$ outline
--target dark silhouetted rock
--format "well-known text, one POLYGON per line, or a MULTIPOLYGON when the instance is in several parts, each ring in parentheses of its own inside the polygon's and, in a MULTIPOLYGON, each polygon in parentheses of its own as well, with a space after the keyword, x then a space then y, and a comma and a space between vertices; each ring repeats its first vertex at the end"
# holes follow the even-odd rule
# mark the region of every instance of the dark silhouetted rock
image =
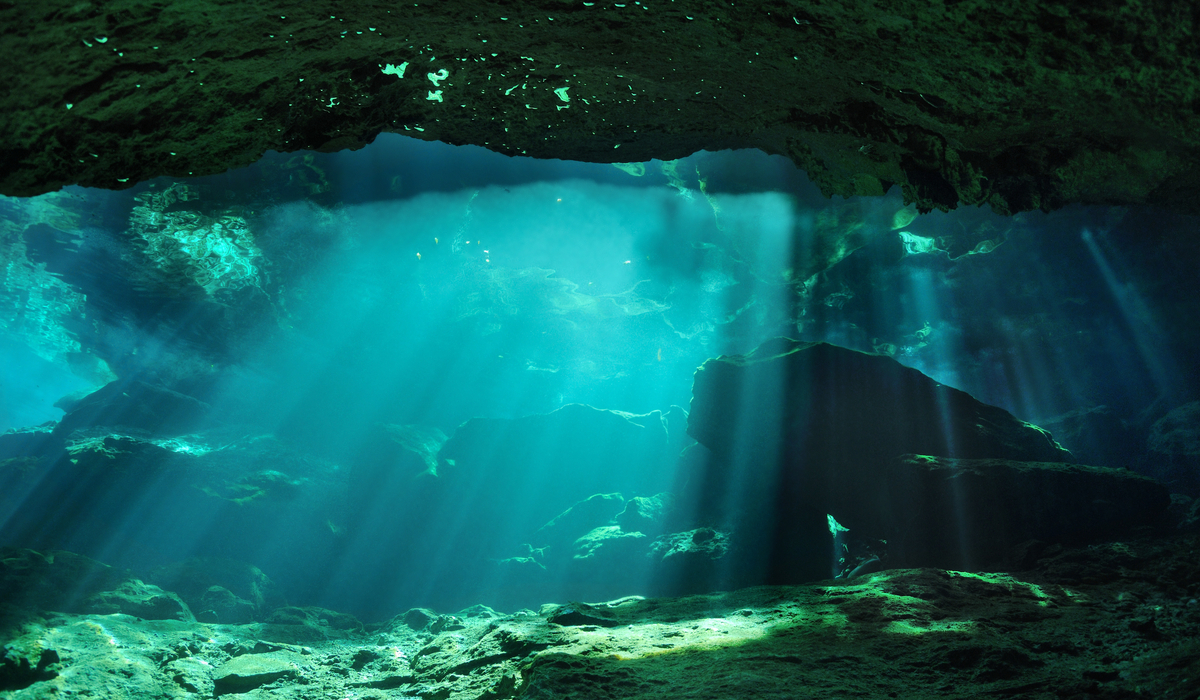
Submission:
POLYGON ((0 549, 0 600, 9 608, 24 608, 70 612, 82 612, 85 608, 84 600, 99 592, 113 590, 131 578, 129 572, 103 564, 84 556, 64 551, 37 552, 33 550, 4 547, 0 549))
POLYGON ((1068 465, 1070 455, 1045 431, 881 355, 866 354, 823 343, 803 343, 783 338, 768 341, 751 353, 708 360, 697 372, 688 432, 708 449, 691 460, 692 473, 683 509, 695 509, 697 522, 725 523, 733 529, 730 546, 737 586, 829 578, 835 571, 830 515, 859 537, 888 539, 889 565, 976 567, 1001 559, 1008 548, 1027 538, 1064 541, 1101 538, 1161 519, 1169 501, 1162 486, 1127 471, 1068 465), (905 462, 904 454, 926 455, 905 462))
POLYGON ((1153 424, 1148 441, 1149 451, 1145 471, 1167 483, 1171 489, 1195 497, 1200 497, 1200 401, 1194 401, 1173 409, 1153 424))
POLYGON ((1160 525, 1171 501, 1164 485, 1128 470, 1057 463, 998 460, 964 460, 907 454, 882 467, 849 468, 830 475, 827 496, 817 504, 855 534, 886 540, 888 567, 930 566, 973 571, 1005 562, 1016 544, 1029 540, 1069 543, 1092 542, 1130 532, 1134 527, 1160 525))
POLYGON ((48 455, 61 448, 61 440, 51 433, 51 424, 43 426, 18 430, 11 430, 0 434, 0 462, 10 459, 23 458, 41 458, 48 455))
POLYGON ((733 574, 727 570, 730 537, 729 533, 706 527, 663 535, 655 539, 650 545, 650 555, 656 562, 656 580, 662 591, 672 595, 695 593, 722 589, 733 574))
POLYGON ((823 462, 889 458, 908 453, 964 458, 996 458, 1029 461, 1070 462, 1071 456, 1045 430, 1019 420, 1004 410, 978 401, 965 392, 941 384, 887 356, 864 353, 825 343, 808 343, 777 337, 747 354, 710 359, 696 372, 687 433, 718 455, 750 454, 760 459, 783 459, 791 470, 823 462))
POLYGON ((99 389, 76 403, 71 411, 65 415, 54 430, 55 434, 66 439, 76 430, 94 427, 118 428, 158 436, 180 435, 213 427, 219 423, 209 405, 192 397, 164 388, 137 381, 117 380, 99 389))
POLYGON ((1058 442, 1071 451, 1072 461, 1083 464, 1134 469, 1141 462, 1146 446, 1145 430, 1123 419, 1107 406, 1097 406, 1069 412, 1040 422, 1040 426, 1052 432, 1058 442))

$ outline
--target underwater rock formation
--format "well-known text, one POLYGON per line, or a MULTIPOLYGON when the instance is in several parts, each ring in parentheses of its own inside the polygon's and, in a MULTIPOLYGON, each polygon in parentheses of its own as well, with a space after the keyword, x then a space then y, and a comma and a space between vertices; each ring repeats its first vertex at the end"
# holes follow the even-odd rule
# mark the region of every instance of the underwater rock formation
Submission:
POLYGON ((168 437, 201 431, 215 426, 218 422, 208 404, 181 393, 140 381, 117 381, 112 382, 83 398, 73 405, 55 427, 54 434, 65 440, 76 430, 98 426, 118 430, 128 430, 155 437, 168 437))
POLYGON ((753 147, 790 157, 829 195, 880 194, 896 183, 923 209, 985 203, 1007 213, 1077 202, 1168 205, 1195 210, 1200 147, 1193 93, 1198 75, 1195 19, 1186 3, 1057 4, 1021 0, 998 8, 953 4, 926 6, 895 0, 860 7, 812 3, 772 6, 689 3, 566 4, 547 1, 486 9, 470 2, 413 3, 384 10, 364 2, 346 2, 333 9, 266 2, 232 3, 216 0, 173 7, 168 14, 148 5, 109 10, 104 5, 60 1, 0 4, 0 24, 7 28, 0 49, 11 62, 0 83, 0 129, 9 136, 0 157, 0 193, 27 196, 72 184, 119 189, 161 175, 207 175, 252 162, 268 151, 359 149, 385 130, 457 144, 475 143, 506 154, 603 162, 677 158, 697 150, 753 147))
MULTIPOLYGON (((1031 551, 1026 571, 1018 574, 973 574, 932 569, 891 570, 852 580, 658 599, 631 596, 607 602, 552 604, 505 614, 478 604, 449 615, 419 608, 369 624, 320 609, 280 608, 270 622, 240 625, 141 619, 125 614, 97 614, 52 607, 14 608, 9 598, 0 597, 0 620, 11 630, 0 651, 0 697, 33 700, 87 692, 110 700, 231 696, 280 698, 337 697, 541 700, 555 698, 659 700, 666 694, 710 700, 738 700, 748 697, 926 697, 932 687, 954 696, 1192 698, 1200 665, 1200 577, 1194 536, 1170 542, 1136 539, 1077 549, 1050 546, 1031 551)), ((24 560, 7 551, 0 563, 0 580, 8 580, 24 560)), ((64 590, 78 590, 85 579, 66 577, 54 582, 64 590)))
POLYGON ((1101 538, 1161 522, 1171 501, 1165 486, 1129 471, 1066 464, 1071 457, 1048 433, 882 355, 871 355, 823 343, 804 343, 782 338, 769 341, 749 354, 710 359, 696 373, 689 431, 706 449, 690 459, 691 482, 685 497, 698 520, 734 529, 733 556, 739 584, 793 582, 831 577, 844 551, 830 556, 830 535, 848 527, 855 537, 885 542, 891 566, 941 566, 971 570, 1003 564, 1017 544, 1032 538, 1066 542, 1101 538))
POLYGON ((1172 485, 1175 490, 1200 498, 1200 401, 1193 401, 1173 409, 1153 424, 1148 440, 1151 457, 1150 469, 1155 476, 1172 485))
POLYGON ((778 459, 810 472, 828 462, 884 460, 908 453, 961 458, 992 458, 1031 461, 1066 462, 1072 458, 1047 432, 1016 419, 1007 411, 978 401, 966 393, 943 385, 887 356, 864 353, 833 345, 776 338, 746 354, 709 359, 696 373, 687 433, 716 454, 739 459, 742 453, 771 464, 778 459))
POLYGON ((888 566, 930 566, 967 571, 1001 567, 1011 558, 1013 546, 1027 541, 1078 542, 1099 541, 1162 523, 1171 499, 1165 485, 1127 470, 1059 463, 980 459, 966 460, 906 454, 882 468, 848 469, 830 473, 819 506, 856 534, 887 541, 888 566))

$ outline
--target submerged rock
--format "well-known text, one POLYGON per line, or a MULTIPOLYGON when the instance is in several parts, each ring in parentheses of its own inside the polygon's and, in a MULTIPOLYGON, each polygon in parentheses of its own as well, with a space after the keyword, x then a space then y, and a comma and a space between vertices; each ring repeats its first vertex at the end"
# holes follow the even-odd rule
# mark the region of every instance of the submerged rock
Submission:
POLYGON ((282 679, 294 679, 298 675, 303 659, 289 652, 274 652, 266 654, 247 654, 235 657, 215 670, 213 678, 216 696, 231 693, 243 693, 282 679))
POLYGON ((884 356, 867 354, 831 345, 777 338, 744 355, 710 359, 696 373, 689 431, 707 450, 689 450, 690 483, 682 503, 699 524, 718 524, 733 530, 730 543, 736 585, 814 580, 833 576, 844 553, 834 537, 847 528, 857 536, 887 541, 887 566, 945 566, 971 570, 1003 559, 1009 548, 1028 538, 1066 542, 1100 539, 1159 522, 1169 503, 1165 487, 1129 471, 1068 465, 1071 455, 1046 432, 884 356))
POLYGON ((855 460, 888 459, 901 454, 919 454, 963 458, 995 458, 1028 461, 1069 462, 1072 455, 1055 442, 1048 432, 1019 420, 1005 410, 982 403, 964 392, 941 384, 887 356, 864 353, 828 344, 775 338, 744 355, 724 356, 706 361, 695 374, 688 433, 716 454, 731 458, 744 455, 786 463, 789 470, 805 469, 835 460, 844 464, 855 460))
POLYGON ((608 523, 627 507, 625 499, 617 492, 607 494, 595 494, 574 504, 541 527, 533 535, 529 543, 533 549, 550 548, 554 550, 567 550, 581 535, 608 523))
POLYGON ((188 607, 178 595, 137 579, 130 579, 120 584, 116 589, 97 593, 89 597, 84 606, 87 612, 104 615, 120 613, 148 620, 173 620, 190 621, 195 619, 188 607))
POLYGON ((221 422, 213 414, 211 405, 192 397, 166 388, 139 381, 116 380, 79 400, 55 427, 55 434, 66 439, 76 430, 95 427, 118 428, 135 431, 154 436, 166 437, 180 435, 213 427, 221 422))
MULTIPOLYGON (((668 696, 734 700, 750 697, 913 697, 913 669, 920 669, 922 687, 954 688, 953 697, 1192 697, 1200 664, 1197 538, 1186 536, 1167 539, 1136 539, 1078 548, 1057 545, 1032 548, 1025 574, 970 573, 932 569, 893 569, 842 580, 795 586, 762 587, 674 598, 625 597, 605 602, 581 600, 504 614, 478 604, 449 616, 432 610, 409 611, 379 626, 313 625, 312 618, 337 614, 312 608, 282 610, 293 624, 228 625, 35 611, 7 636, 0 651, 0 695, 24 699, 87 696, 116 700, 183 697, 312 698, 439 698, 446 700, 521 698, 622 698, 654 700, 668 696)), ((718 542, 720 533, 696 531, 692 541, 718 542)), ((0 597, 0 620, 12 612, 0 597)))
POLYGON ((115 589, 131 577, 129 572, 71 552, 56 551, 44 552, 0 546, 0 601, 6 609, 38 609, 71 612, 83 612, 86 607, 84 601, 94 594, 115 589))
POLYGON ((1148 442, 1150 450, 1147 467, 1148 472, 1169 483, 1173 490, 1200 498, 1200 401, 1194 401, 1175 408, 1154 423, 1151 429, 1148 442))
POLYGON ((262 619, 273 609, 282 605, 284 601, 275 584, 257 567, 233 560, 213 557, 194 557, 184 561, 158 567, 151 571, 148 577, 149 582, 179 593, 200 621, 230 624, 239 624, 262 619))
POLYGON ((1035 539, 1052 542, 1092 542, 1162 523, 1171 501, 1166 487, 1155 481, 1126 470, 1068 464, 1003 460, 965 460, 907 454, 880 468, 851 469, 833 474, 826 480, 827 490, 818 505, 852 532, 886 541, 889 567, 931 566, 961 570, 976 570, 1006 562, 1016 544, 1035 539))
POLYGON ((1040 426, 1051 431, 1059 442, 1071 451, 1074 461, 1084 464, 1135 469, 1143 459, 1146 446, 1146 430, 1124 419, 1109 407, 1102 405, 1071 411, 1040 422, 1040 426))

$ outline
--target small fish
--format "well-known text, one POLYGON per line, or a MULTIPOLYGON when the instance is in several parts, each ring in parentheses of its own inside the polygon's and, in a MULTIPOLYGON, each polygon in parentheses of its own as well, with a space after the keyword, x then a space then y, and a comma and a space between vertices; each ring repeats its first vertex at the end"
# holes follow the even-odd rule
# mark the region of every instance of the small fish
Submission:
POLYGON ((421 260, 422 257, 420 253, 419 252, 415 254, 418 260, 421 260))
POLYGON ((439 243, 439 241, 438 237, 434 237, 434 239, 435 245, 439 243))
POLYGON ((657 352, 657 359, 660 363, 662 360, 662 350, 660 347, 657 352))

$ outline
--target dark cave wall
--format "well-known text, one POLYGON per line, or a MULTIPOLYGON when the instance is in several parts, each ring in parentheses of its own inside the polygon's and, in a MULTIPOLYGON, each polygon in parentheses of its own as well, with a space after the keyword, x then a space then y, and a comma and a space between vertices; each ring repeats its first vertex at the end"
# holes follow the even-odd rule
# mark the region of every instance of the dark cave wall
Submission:
POLYGON ((774 0, 766 2, 606 2, 441 0, 421 3, 231 1, 165 2, 48 0, 36 3, 0 2, 1 100, 0 193, 27 196, 72 184, 119 189, 152 177, 212 174, 256 161, 267 150, 360 148, 384 130, 457 144, 475 143, 503 153, 602 162, 676 158, 701 149, 753 147, 793 158, 828 195, 880 194, 896 183, 923 209, 986 203, 1003 214, 1070 203, 1153 204, 1200 212, 1200 58, 1199 5, 1167 1, 1086 3, 890 0, 856 3, 774 0), (403 78, 383 73, 383 65, 409 63, 403 78), (426 74, 442 70, 449 76, 436 87, 426 74), (553 91, 569 86, 566 103, 553 91))

